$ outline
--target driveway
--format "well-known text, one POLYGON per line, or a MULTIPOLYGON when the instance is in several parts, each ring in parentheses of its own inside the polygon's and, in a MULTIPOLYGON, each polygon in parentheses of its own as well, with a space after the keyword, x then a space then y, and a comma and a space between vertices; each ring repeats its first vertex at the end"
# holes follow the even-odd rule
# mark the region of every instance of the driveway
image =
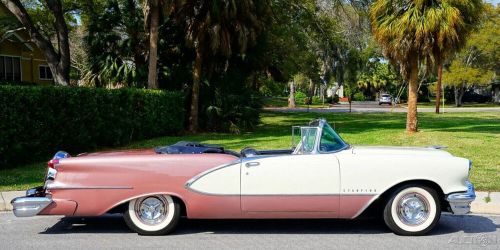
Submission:
POLYGON ((90 218, 37 217, 17 218, 10 213, 0 213, 0 248, 5 249, 101 249, 119 248, 134 249, 142 248, 155 249, 159 248, 168 249, 330 249, 334 248, 351 249, 500 249, 500 216, 472 215, 461 216, 443 215, 438 226, 430 235, 421 237, 405 237, 394 235, 378 220, 357 220, 353 221, 339 220, 183 220, 174 235, 149 237, 139 236, 129 231, 121 216, 109 216, 90 218))
MULTIPOLYGON (((378 105, 378 102, 359 102, 352 104, 352 112, 374 113, 379 112, 407 112, 407 108, 399 105, 395 107, 387 105, 378 105)), ((349 112, 349 104, 338 104, 331 107, 323 108, 296 108, 292 109, 277 107, 267 107, 263 109, 266 110, 280 112, 309 112, 326 113, 335 112, 344 113, 349 112)), ((445 113, 450 112, 500 112, 500 107, 461 107, 459 108, 451 106, 446 106, 440 110, 445 113)), ((418 108, 418 112, 427 112, 431 113, 435 112, 435 107, 422 107, 418 108)))

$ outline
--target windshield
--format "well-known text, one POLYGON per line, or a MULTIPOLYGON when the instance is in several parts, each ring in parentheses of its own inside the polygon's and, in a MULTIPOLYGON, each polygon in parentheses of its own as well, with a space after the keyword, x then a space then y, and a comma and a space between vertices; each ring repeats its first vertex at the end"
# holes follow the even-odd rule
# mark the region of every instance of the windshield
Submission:
POLYGON ((319 149, 320 152, 328 152, 337 151, 343 149, 347 147, 347 145, 333 129, 327 124, 325 124, 322 130, 319 149))

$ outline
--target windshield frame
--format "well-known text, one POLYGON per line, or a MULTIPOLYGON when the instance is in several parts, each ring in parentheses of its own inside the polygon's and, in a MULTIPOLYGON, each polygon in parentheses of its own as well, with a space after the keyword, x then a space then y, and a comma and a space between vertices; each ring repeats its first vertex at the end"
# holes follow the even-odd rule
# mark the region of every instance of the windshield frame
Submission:
POLYGON ((325 122, 321 128, 321 132, 319 140, 317 147, 318 148, 318 152, 323 154, 328 153, 332 153, 341 151, 350 147, 351 146, 344 141, 341 137, 335 130, 333 127, 331 127, 325 120, 325 122), (342 147, 339 148, 335 150, 328 151, 324 151, 320 149, 321 144, 321 140, 323 133, 323 132, 326 127, 329 127, 334 134, 339 140, 342 147))
MULTIPOLYGON (((301 143, 294 145, 295 129, 299 128, 300 131, 302 131, 302 128, 317 128, 317 133, 314 148, 311 152, 308 152, 308 154, 328 154, 338 152, 350 148, 350 145, 336 132, 334 128, 329 125, 325 119, 317 119, 310 122, 308 126, 292 126, 292 148, 294 148, 294 154, 302 154, 299 152, 303 152, 301 143), (342 147, 336 150, 328 151, 320 151, 320 145, 324 127, 330 127, 336 136, 340 141, 343 145, 342 147)), ((301 132, 300 137, 302 141, 303 136, 301 132)))

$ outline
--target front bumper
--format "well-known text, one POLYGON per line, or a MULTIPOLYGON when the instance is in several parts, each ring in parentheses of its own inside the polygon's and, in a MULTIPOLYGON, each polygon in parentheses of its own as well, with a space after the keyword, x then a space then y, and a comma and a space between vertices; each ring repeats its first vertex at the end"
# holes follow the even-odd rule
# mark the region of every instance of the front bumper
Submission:
POLYGON ((475 200, 476 197, 474 187, 472 183, 468 181, 466 183, 467 188, 466 192, 453 193, 446 196, 446 200, 447 200, 450 206, 451 210, 453 214, 461 215, 466 214, 470 212, 470 203, 475 200))
POLYGON ((27 217, 34 216, 38 214, 49 205, 52 203, 52 198, 45 196, 44 192, 43 187, 36 187, 38 188, 33 188, 26 191, 26 196, 22 197, 18 197, 12 200, 11 203, 13 207, 13 212, 16 217, 27 217))

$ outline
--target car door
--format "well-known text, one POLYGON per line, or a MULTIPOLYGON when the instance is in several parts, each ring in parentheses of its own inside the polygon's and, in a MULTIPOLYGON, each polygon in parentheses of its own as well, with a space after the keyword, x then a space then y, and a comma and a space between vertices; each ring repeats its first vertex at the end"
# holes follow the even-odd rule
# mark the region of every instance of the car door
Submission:
POLYGON ((241 165, 241 207, 244 212, 337 212, 339 205, 339 193, 340 189, 339 170, 339 162, 334 154, 327 153, 325 154, 298 154, 275 156, 268 156, 244 159, 241 165))

